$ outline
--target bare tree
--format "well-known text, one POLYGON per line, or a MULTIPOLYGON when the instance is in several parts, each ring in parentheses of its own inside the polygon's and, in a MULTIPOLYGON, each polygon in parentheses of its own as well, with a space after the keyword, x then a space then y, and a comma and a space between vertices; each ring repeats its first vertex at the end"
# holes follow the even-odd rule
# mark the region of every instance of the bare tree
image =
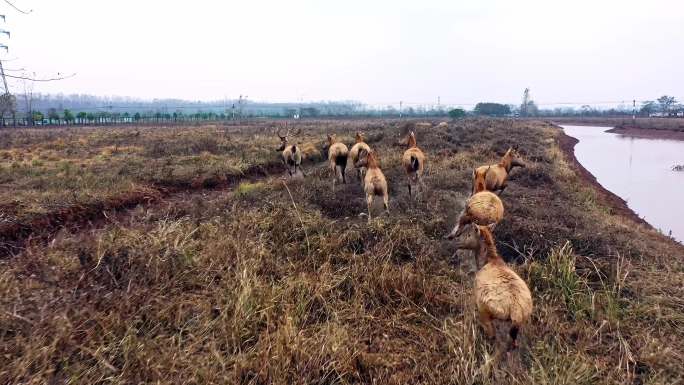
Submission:
POLYGON ((34 80, 28 78, 28 77, 22 80, 23 86, 24 95, 25 111, 27 119, 27 124, 34 125, 33 116, 33 98, 34 80))

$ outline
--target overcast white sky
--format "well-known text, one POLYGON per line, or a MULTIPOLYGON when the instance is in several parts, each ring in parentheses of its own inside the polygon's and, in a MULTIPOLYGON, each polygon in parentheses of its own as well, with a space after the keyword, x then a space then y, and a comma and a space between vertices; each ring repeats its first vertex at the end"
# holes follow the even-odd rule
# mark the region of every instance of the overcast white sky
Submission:
POLYGON ((520 102, 523 89, 529 86, 537 103, 613 101, 654 98, 666 93, 684 98, 684 0, 619 1, 605 0, 555 1, 551 0, 387 1, 246 0, 242 1, 80 0, 12 0, 20 7, 34 10, 30 15, 19 14, 0 0, 0 12, 7 15, 5 27, 11 31, 11 39, 1 38, 10 48, 5 66, 10 69, 25 68, 44 76, 77 72, 77 77, 60 82, 37 84, 35 91, 130 96, 147 98, 218 99, 246 94, 253 100, 337 100, 352 99, 370 103, 434 103, 439 95, 443 104, 474 103, 480 101, 520 102))

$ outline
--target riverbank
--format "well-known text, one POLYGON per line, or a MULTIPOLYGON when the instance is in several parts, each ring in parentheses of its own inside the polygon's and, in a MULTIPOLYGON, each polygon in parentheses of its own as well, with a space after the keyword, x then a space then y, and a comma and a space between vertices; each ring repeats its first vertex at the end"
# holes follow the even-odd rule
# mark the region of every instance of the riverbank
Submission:
POLYGON ((549 118, 548 121, 558 125, 602 126, 607 127, 618 127, 626 129, 637 129, 658 131, 665 130, 676 132, 684 132, 684 119, 680 118, 637 118, 633 121, 630 117, 627 116, 623 117, 589 117, 585 118, 567 117, 563 117, 549 118))
POLYGON ((650 129, 620 126, 607 130, 606 132, 618 134, 625 136, 632 137, 650 139, 658 139, 673 140, 684 141, 684 131, 678 131, 662 129, 650 129))
POLYGON ((684 185, 684 179, 672 172, 673 165, 682 164, 682 154, 684 154, 684 142, 673 140, 657 140, 638 137, 630 137, 612 133, 600 127, 563 126, 564 134, 580 141, 575 147, 576 141, 572 140, 572 145, 565 149, 568 159, 574 155, 573 163, 578 163, 578 175, 583 176, 589 184, 601 186, 601 199, 608 204, 612 212, 620 212, 634 219, 640 217, 647 221, 653 228, 681 242, 684 238, 684 227, 674 214, 678 211, 677 205, 684 185), (649 185, 658 185, 665 186, 659 191, 655 200, 653 189, 637 181, 650 180, 649 185), (630 211, 637 213, 632 216, 630 211))
POLYGON ((580 178, 598 192, 602 200, 603 204, 610 208, 613 214, 622 216, 647 227, 653 229, 651 225, 630 208, 625 200, 602 186, 594 175, 585 168, 576 158, 574 148, 579 141, 575 138, 568 135, 562 130, 558 138, 559 142, 559 146, 573 170, 577 173, 580 178))

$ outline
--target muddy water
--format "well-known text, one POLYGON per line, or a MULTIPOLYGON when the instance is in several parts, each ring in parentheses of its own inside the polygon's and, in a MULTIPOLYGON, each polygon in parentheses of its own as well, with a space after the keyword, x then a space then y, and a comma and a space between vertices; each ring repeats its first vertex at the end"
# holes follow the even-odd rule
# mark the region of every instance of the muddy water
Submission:
POLYGON ((575 155, 578 161, 590 172, 594 175, 602 186, 627 201, 629 207, 653 226, 666 234, 670 234, 680 242, 684 241, 684 172, 671 171, 674 165, 684 164, 684 141, 656 139, 635 138, 604 132, 610 128, 604 127, 578 126, 562 126, 566 134, 580 140, 575 147, 575 155))

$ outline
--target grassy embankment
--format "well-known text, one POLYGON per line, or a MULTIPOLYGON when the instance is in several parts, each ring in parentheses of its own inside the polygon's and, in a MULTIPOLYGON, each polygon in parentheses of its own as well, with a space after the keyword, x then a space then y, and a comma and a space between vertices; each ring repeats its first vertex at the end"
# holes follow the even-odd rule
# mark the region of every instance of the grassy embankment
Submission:
MULTIPOLYGON (((141 203, 156 201, 173 192, 227 186, 244 177, 259 176, 281 168, 273 150, 277 141, 270 126, 219 126, 209 125, 200 127, 114 128, 80 128, 21 130, 7 130, 0 133, 0 231, 0 237, 25 238, 47 228, 53 229, 66 224, 99 219, 103 210, 129 208, 141 203), (240 135, 245 130, 256 135, 240 135)), ((319 160, 320 153, 311 142, 307 149, 310 160, 319 160)), ((0 253, 12 248, 14 244, 10 242, 0 246, 0 253)))
MULTIPOLYGON (((494 383, 494 378, 508 377, 508 382, 553 384, 584 383, 675 383, 682 380, 681 360, 684 355, 683 247, 619 214, 571 168, 558 144, 560 131, 546 123, 503 120, 465 120, 443 128, 419 128, 417 141, 429 155, 428 192, 418 203, 410 203, 399 161, 402 150, 394 145, 402 129, 394 122, 311 122, 304 128, 307 140, 321 142, 325 131, 337 131, 348 144, 356 128, 364 129, 379 153, 390 184, 390 216, 381 216, 370 225, 357 215, 366 209, 360 186, 351 182, 333 194, 326 168, 311 165, 308 179, 284 184, 278 176, 243 181, 233 189, 203 190, 200 186, 92 223, 80 223, 44 239, 30 239, 0 262, 0 383, 94 382, 298 383, 494 383), (530 285, 536 302, 532 322, 523 332, 520 367, 496 366, 493 372, 482 369, 493 348, 479 330, 472 298, 471 256, 452 257, 454 244, 441 239, 455 220, 470 189, 470 173, 474 166, 496 161, 509 145, 517 145, 530 165, 515 171, 503 197, 507 215, 494 232, 501 253, 530 285)), ((216 128, 178 129, 179 142, 139 140, 135 155, 101 157, 102 151, 118 137, 135 135, 127 129, 87 132, 103 142, 87 142, 77 157, 99 167, 91 173, 94 182, 76 185, 99 197, 135 186, 155 188, 170 174, 174 185, 191 185, 196 173, 185 168, 204 166, 200 153, 173 153, 176 146, 200 138, 219 147, 211 156, 221 159, 220 176, 236 164, 274 163, 276 138, 238 129, 225 137, 203 134, 216 128), (159 158, 143 155, 168 150, 173 154, 159 158), (99 176, 112 188, 97 188, 99 176)), ((2 161, 2 197, 25 203, 21 210, 39 215, 42 202, 71 196, 68 174, 52 169, 64 162, 59 156, 42 166, 22 159, 22 168, 39 167, 40 173, 17 172, 10 161, 2 161), (42 175, 42 186, 57 186, 49 194, 31 183, 42 175)), ((28 139, 3 143, 5 153, 25 152, 24 147, 44 148, 63 135, 30 132, 11 134, 28 139)), ((137 137, 170 135, 152 130, 140 132, 137 137)))
POLYGON ((547 119, 558 124, 579 125, 594 125, 599 126, 614 127, 622 129, 664 130, 680 132, 684 132, 684 119, 680 118, 638 118, 634 121, 629 117, 584 117, 580 118, 566 117, 556 117, 547 119))

